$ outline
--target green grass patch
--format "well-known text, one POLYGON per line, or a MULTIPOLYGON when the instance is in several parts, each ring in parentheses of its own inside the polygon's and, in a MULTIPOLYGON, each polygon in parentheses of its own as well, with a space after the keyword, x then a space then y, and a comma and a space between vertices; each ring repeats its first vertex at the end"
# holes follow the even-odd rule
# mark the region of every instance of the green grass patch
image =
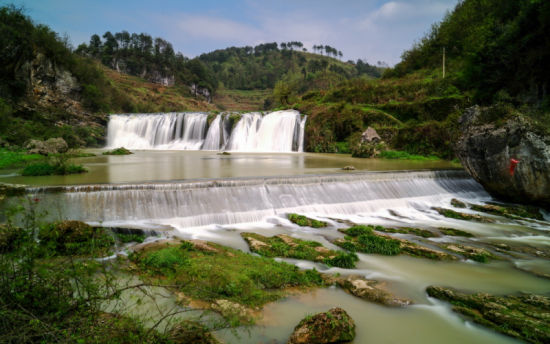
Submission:
POLYGON ((132 152, 127 149, 123 147, 119 147, 110 151, 103 152, 102 155, 128 155, 133 154, 132 152))
POLYGON ((4 148, 0 148, 0 169, 9 168, 14 168, 21 167, 31 162, 41 161, 45 159, 45 157, 39 154, 27 154, 23 151, 14 151, 8 150, 4 148))
POLYGON ((448 228, 440 227, 439 230, 443 235, 452 236, 471 237, 475 237, 471 233, 464 231, 452 228, 448 228))
POLYGON ((347 250, 354 252, 360 252, 372 254, 395 255, 401 253, 400 244, 399 240, 384 237, 374 233, 372 227, 360 225, 358 226, 354 226, 347 229, 339 230, 347 235, 343 240, 341 239, 335 241, 335 244, 347 250))
POLYGON ((308 218, 308 217, 301 215, 293 213, 289 214, 288 215, 288 219, 292 222, 300 226, 306 226, 310 227, 317 228, 327 227, 328 225, 326 222, 308 218))
POLYGON ((411 160, 428 161, 435 161, 440 160, 440 158, 436 156, 427 156, 410 154, 410 153, 404 151, 388 150, 384 150, 386 151, 381 151, 379 155, 378 156, 379 158, 390 159, 411 160))
POLYGON ((129 243, 133 242, 142 243, 145 239, 145 235, 141 234, 130 234, 116 233, 116 237, 119 242, 122 243, 129 243))
POLYGON ((293 238, 283 235, 267 237, 254 233, 241 233, 241 235, 248 243, 252 251, 266 257, 278 257, 300 259, 324 263, 330 266, 335 266, 343 268, 355 268, 355 262, 359 260, 356 255, 352 253, 339 252, 325 248, 319 243, 314 241, 309 241, 293 238))
POLYGON ((279 299, 285 295, 284 287, 302 287, 323 286, 323 281, 320 274, 315 270, 300 271, 296 266, 268 258, 255 256, 233 249, 214 244, 209 244, 217 252, 208 252, 196 250, 189 247, 170 247, 132 254, 129 258, 136 263, 142 271, 154 278, 159 278, 169 284, 177 284, 179 290, 189 297, 206 301, 225 299, 252 307, 260 306, 279 299))

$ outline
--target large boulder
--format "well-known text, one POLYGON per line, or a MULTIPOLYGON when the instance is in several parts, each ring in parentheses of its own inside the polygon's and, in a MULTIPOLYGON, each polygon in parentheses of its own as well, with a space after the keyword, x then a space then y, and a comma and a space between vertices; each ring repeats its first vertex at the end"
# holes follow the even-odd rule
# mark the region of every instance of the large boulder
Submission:
POLYGON ((355 324, 352 318, 341 308, 335 307, 326 312, 304 318, 296 327, 287 344, 313 344, 336 343, 344 343, 352 341, 355 337, 355 324))
POLYGON ((64 153, 68 151, 68 146, 66 142, 63 138, 51 138, 45 141, 36 140, 32 139, 24 146, 29 154, 39 154, 44 155, 64 153))
POLYGON ((461 131, 461 135, 455 146, 456 152, 462 164, 472 177, 481 184, 491 194, 519 203, 532 203, 550 207, 550 137, 532 123, 529 119, 518 113, 510 113, 504 114, 498 109, 475 106, 466 110, 459 122, 461 131), (512 173, 511 168, 513 160, 519 161, 512 173))

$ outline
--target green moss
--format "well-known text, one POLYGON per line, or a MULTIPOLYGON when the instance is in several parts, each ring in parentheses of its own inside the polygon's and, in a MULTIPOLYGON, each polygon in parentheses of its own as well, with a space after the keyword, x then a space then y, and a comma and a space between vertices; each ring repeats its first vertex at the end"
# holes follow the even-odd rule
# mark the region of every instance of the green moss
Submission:
POLYGON ((255 233, 241 233, 241 235, 249 244, 251 250, 265 257, 279 257, 299 259, 322 262, 330 266, 335 266, 345 268, 354 268, 357 257, 353 254, 349 254, 323 248, 320 243, 313 241, 308 241, 294 238, 284 235, 270 237, 266 237, 255 233), (258 245, 257 242, 258 241, 266 245, 258 245))
POLYGON ((426 238, 438 237, 439 236, 435 233, 428 230, 423 229, 419 228, 407 227, 387 228, 389 227, 376 226, 375 230, 389 233, 393 233, 410 234, 421 237, 426 238))
POLYGON ((110 151, 103 152, 102 155, 128 155, 133 154, 132 152, 127 149, 123 147, 119 147, 110 151))
POLYGON ((254 256, 240 251, 213 244, 208 244, 216 249, 216 253, 185 249, 180 247, 171 247, 133 254, 129 257, 145 272, 151 276, 169 284, 177 284, 180 291, 192 298, 208 301, 225 299, 248 306, 258 306, 277 300, 285 295, 284 288, 291 287, 306 287, 323 285, 322 277, 316 270, 301 271, 295 266, 268 258, 254 256), (150 267, 144 262, 153 262, 154 266, 150 267))
POLYGON ((117 240, 122 243, 132 243, 130 242, 142 243, 145 239, 145 235, 141 234, 131 234, 117 233, 116 236, 117 240))
POLYGON ((343 241, 342 239, 335 241, 335 244, 345 249, 352 251, 375 254, 390 255, 398 255, 401 251, 400 246, 400 242, 397 240, 380 236, 372 232, 372 229, 366 226, 356 226, 346 229, 340 231, 347 234, 352 233, 346 236, 343 241))
POLYGON ((544 218, 541 213, 539 208, 532 206, 517 205, 511 206, 500 204, 490 204, 484 205, 472 204, 471 209, 476 211, 483 212, 491 214, 503 216, 509 218, 515 219, 520 218, 530 218, 539 220, 543 220, 544 218))
POLYGON ((498 296, 485 293, 464 293, 451 288, 430 286, 427 290, 428 295, 449 302, 453 305, 453 310, 471 319, 478 324, 488 327, 507 335, 532 343, 548 343, 550 339, 550 326, 547 319, 550 308, 550 300, 547 296, 528 294, 498 296))
POLYGON ((472 237, 474 236, 473 234, 460 230, 452 228, 448 228, 440 227, 439 230, 443 235, 452 236, 472 237))
POLYGON ((432 209, 436 210, 438 213, 446 217, 451 218, 462 220, 481 222, 490 223, 494 222, 492 219, 485 217, 477 215, 463 213, 454 211, 455 210, 448 209, 446 208, 432 207, 432 209))
POLYGON ((291 213, 292 214, 288 214, 288 219, 292 222, 300 226, 306 226, 310 227, 317 228, 327 227, 328 225, 326 222, 315 220, 302 215, 291 213))

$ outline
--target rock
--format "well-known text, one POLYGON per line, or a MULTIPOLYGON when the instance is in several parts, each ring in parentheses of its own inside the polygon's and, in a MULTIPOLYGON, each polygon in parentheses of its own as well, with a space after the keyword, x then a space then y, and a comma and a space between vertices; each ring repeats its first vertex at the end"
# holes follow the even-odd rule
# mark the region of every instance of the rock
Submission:
POLYGON ((350 165, 343 167, 342 170, 346 170, 348 171, 355 170, 357 169, 353 166, 350 165))
POLYGON ((459 121, 462 133, 455 146, 456 153, 462 164, 472 177, 481 184, 490 194, 520 203, 535 203, 550 209, 550 136, 546 135, 539 130, 521 114, 508 115, 506 121, 500 120, 501 124, 496 125, 497 121, 484 120, 498 109, 474 106, 466 110, 459 121), (511 159, 519 160, 514 172, 510 172, 511 159))
POLYGON ((216 311, 226 318, 236 318, 245 323, 252 321, 252 312, 253 311, 238 303, 223 299, 219 299, 212 303, 211 306, 212 310, 216 311))
POLYGON ((319 313, 315 315, 306 317, 295 327, 294 331, 287 344, 302 344, 343 343, 352 341, 355 337, 355 324, 353 320, 343 309, 336 307, 324 313, 319 313))
POLYGON ((214 253, 218 253, 219 251, 215 248, 209 245, 208 242, 202 240, 198 240, 194 239, 196 240, 187 240, 193 245, 193 249, 197 250, 198 251, 209 252, 214 253))
POLYGON ((465 203, 457 199, 453 198, 451 201, 451 205, 457 208, 465 208, 467 207, 465 203))
POLYGON ((335 282, 346 291, 353 295, 364 299, 373 302, 388 306, 401 307, 412 304, 411 300, 399 298, 393 295, 385 289, 386 284, 375 280, 369 280, 357 275, 352 275, 344 277, 336 277, 335 282))
POLYGON ((546 296, 529 294, 499 296, 483 293, 464 293, 451 288, 435 286, 429 286, 427 290, 428 295, 449 302, 453 305, 453 310, 471 319, 477 323, 513 337, 532 343, 550 343, 550 298, 546 296))
POLYGON ((24 146, 29 154, 37 154, 46 155, 63 153, 67 152, 68 148, 67 144, 63 138, 51 138, 45 141, 36 140, 32 139, 24 146))
POLYGON ((373 143, 379 142, 382 140, 374 128, 370 127, 368 127, 362 134, 361 139, 361 143, 368 143, 375 142, 373 143))

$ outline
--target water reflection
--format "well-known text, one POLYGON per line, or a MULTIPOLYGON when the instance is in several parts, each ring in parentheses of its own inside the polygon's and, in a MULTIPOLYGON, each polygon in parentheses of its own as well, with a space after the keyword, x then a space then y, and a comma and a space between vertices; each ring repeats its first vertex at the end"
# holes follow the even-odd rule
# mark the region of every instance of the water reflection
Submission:
POLYGON ((344 166, 352 165, 358 170, 384 171, 389 170, 446 169, 458 166, 448 161, 417 161, 353 158, 348 155, 338 154, 294 153, 231 153, 231 155, 222 155, 216 152, 202 151, 136 151, 135 154, 124 156, 101 156, 101 150, 88 150, 99 155, 95 157, 74 159, 74 163, 83 164, 90 172, 78 175, 60 176, 26 177, 14 175, 14 171, 7 170, 0 172, 0 180, 4 182, 38 185, 88 184, 93 183, 126 183, 211 178, 264 176, 308 174, 340 173, 350 173, 342 170, 344 166))

